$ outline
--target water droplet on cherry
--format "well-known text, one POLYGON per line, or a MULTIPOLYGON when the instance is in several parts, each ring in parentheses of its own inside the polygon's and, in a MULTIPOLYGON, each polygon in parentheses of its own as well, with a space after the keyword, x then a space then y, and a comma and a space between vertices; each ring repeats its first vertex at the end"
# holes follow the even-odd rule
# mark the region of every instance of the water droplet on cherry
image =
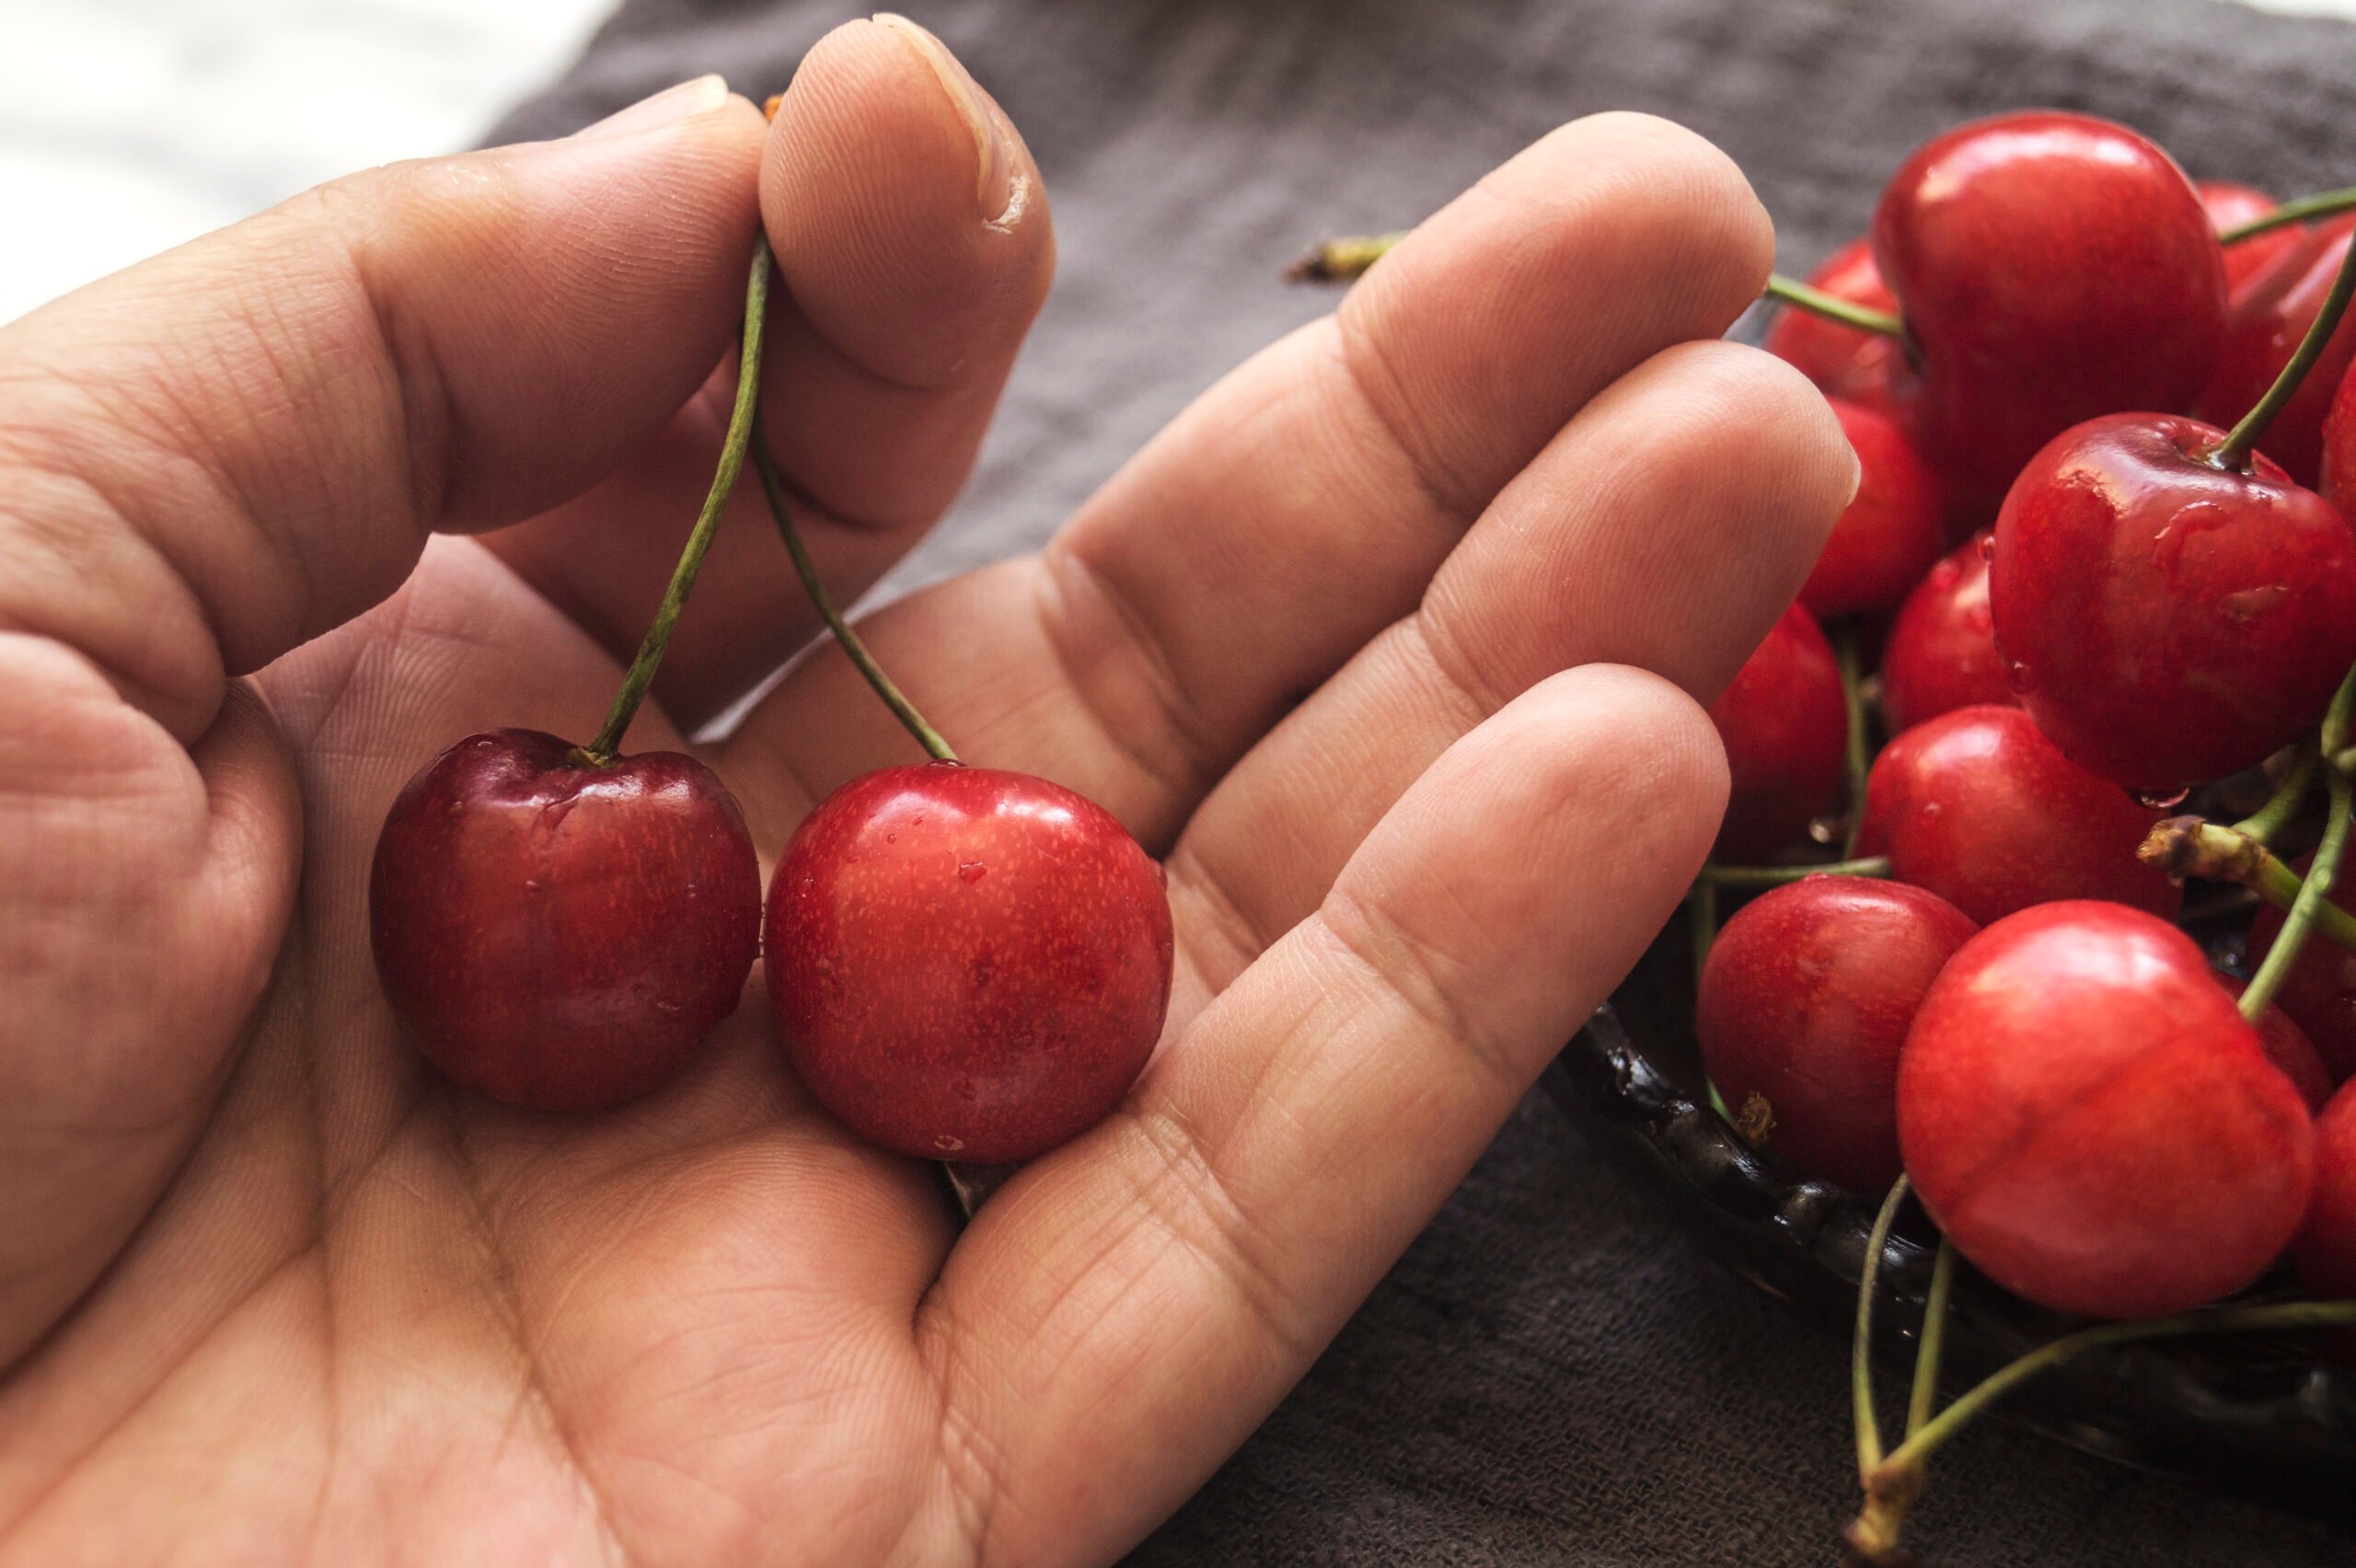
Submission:
POLYGON ((979 881, 987 874, 987 867, 979 861, 964 861, 959 864, 957 873, 961 882, 971 884, 979 881))

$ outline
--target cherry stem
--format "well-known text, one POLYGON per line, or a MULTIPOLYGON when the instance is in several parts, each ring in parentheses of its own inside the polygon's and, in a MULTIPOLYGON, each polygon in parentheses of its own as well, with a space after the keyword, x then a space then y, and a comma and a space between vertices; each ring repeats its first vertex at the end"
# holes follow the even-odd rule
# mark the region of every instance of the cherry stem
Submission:
POLYGON ((1907 336, 1905 324, 1900 316, 1845 300, 1781 273, 1770 273, 1764 291, 1765 297, 1868 333, 1902 339, 1907 336))
POLYGON ((1872 1325, 1879 1270, 1894 1221, 1910 1190, 1909 1179, 1901 1173, 1885 1197, 1869 1233, 1860 1275, 1852 1357, 1852 1388, 1857 1455, 1861 1478, 1869 1478, 1883 1463, 1884 1454, 1874 1395, 1872 1370, 1872 1325))
POLYGON ((2356 186, 2314 194, 2282 204, 2270 212, 2221 233, 2220 244, 2229 246, 2278 229, 2356 208, 2356 186))
POLYGON ((838 609, 821 579, 794 523, 780 474, 764 439, 756 438, 753 451, 754 466, 768 504, 803 587, 842 650, 879 698, 931 757, 939 761, 958 762, 957 755, 884 672, 838 609))
POLYGON ((1788 867, 1750 867, 1705 864, 1696 875, 1696 887, 1753 890, 1775 887, 1816 875, 1840 875, 1887 879, 1892 872, 1888 856, 1876 856, 1788 867))
POLYGON ((1906 1428, 1907 1437, 1913 1438, 1931 1417, 1940 1373, 1944 1335, 1951 1294, 1956 1255, 1952 1243, 1942 1234, 1926 1297, 1906 1428))
POLYGON ((1372 236, 1334 237, 1322 241, 1291 265, 1285 274, 1287 281, 1318 282, 1349 282, 1360 276, 1407 236, 1404 230, 1372 236))
POLYGON ((2266 846, 2290 823, 2303 805, 2312 785, 2318 760, 2316 751, 2302 748, 2297 759, 2283 775, 2273 794, 2257 812, 2235 825, 2233 830, 2266 846))
POLYGON ((2356 1299, 2324 1302, 2295 1302, 2250 1307, 2205 1309, 2172 1317, 2106 1323, 2068 1334, 2016 1359, 1958 1398, 1888 1456, 1881 1468, 1894 1470, 1920 1464, 1979 1414, 2024 1382, 2086 1351, 2111 1345, 2213 1333, 2273 1332, 2356 1326, 2356 1299))
MULTIPOLYGON (((2196 817, 2176 817, 2156 824, 2138 851, 2139 859, 2178 880, 2189 877, 2239 883, 2279 909, 2292 910, 2304 887, 2303 880, 2258 840, 2238 828, 2224 827, 2196 817)), ((2332 903, 2320 903, 2314 913, 2312 929, 2335 943, 2356 951, 2356 916, 2332 903)))
POLYGON ((2249 455, 2267 427, 2296 393, 2310 368, 2321 355, 2339 325, 2356 289, 2356 245, 2351 245, 2343 258, 2327 298, 2289 362, 2260 400, 2234 426, 2223 442, 2209 455, 2209 462, 2222 469, 2247 470, 2249 455))
POLYGON ((742 467, 755 423, 771 256, 765 234, 756 239, 745 300, 737 389, 719 462, 710 490, 661 602, 596 738, 573 755, 591 767, 606 767, 616 760, 620 742, 652 685, 674 629, 699 572, 742 467))
MULTIPOLYGON (((2329 894, 2349 838, 2351 814, 2351 787, 2348 776, 2335 767, 2326 773, 2328 807, 2325 829, 2304 883, 2292 902, 2271 948, 2246 986, 2239 1005, 2243 1019, 2254 1022, 2259 1019, 2287 979, 2329 894)), ((2340 686, 2322 723, 2321 751, 2336 755, 2346 745, 2352 709, 2356 709, 2356 668, 2351 668, 2340 686)), ((2342 282, 2356 275, 2343 265, 2342 282)))
POLYGON ((1859 671, 1859 659, 1854 629, 1844 628, 1835 641, 1836 661, 1843 693, 1846 720, 1845 762, 1849 801, 1849 820, 1844 833, 1842 851, 1844 859, 1854 858, 1864 825, 1865 791, 1870 767, 1866 716, 1859 671))

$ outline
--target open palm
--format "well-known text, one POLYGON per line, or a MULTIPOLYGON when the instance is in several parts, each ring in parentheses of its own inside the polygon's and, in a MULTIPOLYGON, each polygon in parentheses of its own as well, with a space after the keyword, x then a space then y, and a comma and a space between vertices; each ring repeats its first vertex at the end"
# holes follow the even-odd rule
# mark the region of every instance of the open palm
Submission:
MULTIPOLYGON (((1555 1047, 1663 921, 1713 836, 1724 770, 1702 710, 1798 582, 1854 477, 1834 425, 1799 379, 1718 335, 1762 281, 1772 236, 1740 176, 1690 134, 1627 116, 1567 126, 1433 219, 1329 317, 1270 348, 1210 392, 1115 477, 1049 547, 898 602, 866 623, 879 655, 973 761, 1046 774, 1106 803, 1168 867, 1180 963, 1163 1047, 1113 1121, 1017 1175, 961 1235, 929 1169, 862 1147, 808 1101, 751 996, 676 1084, 612 1115, 567 1119, 507 1111, 446 1087, 400 1043, 368 963, 364 889, 375 828, 405 776, 463 732, 515 723, 585 739, 658 593, 713 459, 745 257, 765 222, 781 268, 763 417, 826 576, 848 597, 909 546, 954 494, 1053 265, 1038 177, 1001 114, 913 29, 852 23, 810 56, 776 121, 699 83, 580 138, 363 174, 74 295, 0 332, 0 1560, 19 1561, 1082 1562, 1114 1556, 1190 1493, 1288 1389, 1458 1180, 1555 1047)), ((630 750, 665 747, 747 691, 815 631, 750 486, 729 518, 630 750)), ((770 857, 820 793, 913 750, 837 654, 803 661, 710 755, 770 857)))

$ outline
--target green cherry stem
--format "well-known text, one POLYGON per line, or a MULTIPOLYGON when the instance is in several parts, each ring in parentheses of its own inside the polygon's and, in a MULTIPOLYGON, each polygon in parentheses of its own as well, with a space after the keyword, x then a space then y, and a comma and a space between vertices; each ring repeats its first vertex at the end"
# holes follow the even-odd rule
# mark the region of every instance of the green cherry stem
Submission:
MULTIPOLYGON (((2328 807, 2325 830, 2303 885, 2285 916, 2281 929, 2240 999, 2242 1018, 2254 1022, 2261 1017, 2287 978, 2307 940, 2320 908, 2325 907, 2350 833, 2351 787, 2348 776, 2335 767, 2326 771, 2328 807)), ((2356 667, 2351 669, 2342 682, 2322 723, 2321 751, 2334 756, 2347 744, 2352 709, 2356 711, 2356 667)), ((2342 283, 2356 275, 2343 266, 2342 283)))
MULTIPOLYGON (((2140 859, 2174 878, 2194 877, 2242 884, 2279 909, 2291 911, 2304 889, 2304 881, 2258 840, 2239 828, 2224 827, 2196 817, 2176 817, 2157 823, 2138 852, 2140 859)), ((2334 903, 2319 903, 2314 914, 2313 930, 2339 945, 2356 951, 2356 917, 2334 903)))
POLYGON ((2066 1335, 2016 1359, 1966 1393, 1905 1441, 1883 1461, 1887 1469, 1918 1465, 1984 1410, 2025 1382, 2084 1352, 2111 1345, 2215 1333, 2272 1332, 2356 1326, 2356 1299, 2327 1302, 2293 1302, 2253 1307, 2205 1309, 2176 1316, 2107 1323, 2066 1335))
POLYGON ((1696 885, 1703 887, 1752 890, 1771 888, 1820 874, 1887 879, 1890 874, 1890 861, 1886 855, 1788 867, 1750 867, 1707 864, 1697 873, 1696 885))
POLYGON ((1401 230, 1372 236, 1334 237, 1322 241, 1289 267, 1285 275, 1288 281, 1317 282, 1348 282, 1357 279, 1404 238, 1408 231, 1401 230))
POLYGON ((2313 363, 2319 358, 2339 323, 2356 289, 2356 246, 2351 246, 2343 259, 2326 300, 2289 362, 2260 400, 2230 431, 2226 438, 2209 456, 2210 463, 2222 469, 2246 470, 2249 457, 2263 432, 2295 394, 2313 363))
POLYGON ((1911 1187, 1908 1178, 1901 1173, 1883 1200, 1868 1236, 1860 1275, 1852 1354, 1852 1390, 1857 1455, 1861 1477, 1870 1477, 1885 1460, 1877 1412, 1872 1376, 1872 1327, 1879 1271, 1892 1227, 1911 1187))
POLYGON ((781 478, 763 439, 755 438, 753 453, 755 470, 803 587, 840 647, 883 702, 934 760, 952 762, 959 760, 954 751, 888 676, 839 611, 820 577, 795 525, 781 478))
POLYGON ((1922 1492, 1928 1457, 1984 1411, 2022 1384, 2085 1352, 2111 1345, 2215 1333, 2271 1332, 2356 1326, 2356 1301, 2288 1303, 2256 1307, 2206 1309, 2178 1316, 2107 1323, 2066 1335, 2022 1356, 1993 1374, 1923 1424, 1865 1473, 1865 1505, 1847 1531, 1847 1540, 1859 1558, 1871 1564, 1898 1562, 1897 1538, 1908 1509, 1922 1492))
POLYGON ((2319 758, 2315 751, 2303 748, 2293 765, 2284 773, 2272 796, 2255 813, 2234 825, 2233 830, 2266 846, 2292 821, 2305 800, 2313 783, 2319 758))
POLYGON ((771 259, 766 235, 756 237, 746 291, 737 387, 718 467, 706 499, 657 610, 595 739, 573 755, 590 767, 609 767, 618 755, 618 746, 652 684, 678 618, 692 590, 742 468, 755 422, 771 259))
POLYGON ((2269 213, 2223 232, 2220 236, 2221 244, 2228 246, 2284 227, 2356 209, 2356 186, 2318 193, 2283 203, 2269 213))
POLYGON ((1899 338, 1907 337, 1904 322, 1898 315, 1858 305, 1831 294, 1798 280, 1778 273, 1770 273, 1763 294, 1766 297, 1871 334, 1899 338))
POLYGON ((1943 1342, 1952 1289, 1956 1253, 1952 1244, 1943 1235, 1935 1256, 1925 1304, 1906 1428, 1907 1437, 1914 1437, 1932 1416, 1943 1355, 1943 1342))

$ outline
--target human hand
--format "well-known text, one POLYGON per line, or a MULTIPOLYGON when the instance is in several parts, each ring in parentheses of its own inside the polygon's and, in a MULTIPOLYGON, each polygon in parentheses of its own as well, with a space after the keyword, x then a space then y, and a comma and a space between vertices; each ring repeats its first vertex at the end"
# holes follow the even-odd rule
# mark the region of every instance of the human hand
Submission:
MULTIPOLYGON (((763 417, 824 573, 848 601, 922 534, 957 489, 1053 265, 1039 178, 1005 118, 913 29, 854 22, 807 60, 771 130, 749 104, 697 83, 580 137, 362 174, 98 284, 0 330, 0 1561, 1085 1562, 1115 1555, 1191 1493, 1282 1396, 1462 1175, 1548 1057, 1633 962, 1705 855, 1724 794, 1723 762, 1702 709, 1796 588, 1853 483, 1854 463, 1817 394, 1775 361, 1714 340, 1759 290, 1773 248, 1767 220, 1734 167, 1690 133, 1631 116, 1580 121, 1535 145, 1430 221, 1327 317, 1252 359, 1151 442, 1047 547, 895 603, 863 626, 879 656, 973 761, 1043 773, 1102 801, 1167 865, 1180 960, 1162 1049, 1112 1121, 1016 1175, 960 1234, 928 1170, 850 1139, 794 1083, 753 997, 660 1095, 595 1119, 523 1114, 448 1089, 399 1040, 369 963, 364 894, 375 834, 401 780, 449 740, 496 724, 593 732, 709 477, 745 255, 762 222, 780 262, 763 417)), ((815 632, 754 487, 744 487, 629 749, 676 746, 815 632)), ((741 798, 767 859, 821 793, 912 748, 831 650, 803 663, 709 758, 741 798)))

